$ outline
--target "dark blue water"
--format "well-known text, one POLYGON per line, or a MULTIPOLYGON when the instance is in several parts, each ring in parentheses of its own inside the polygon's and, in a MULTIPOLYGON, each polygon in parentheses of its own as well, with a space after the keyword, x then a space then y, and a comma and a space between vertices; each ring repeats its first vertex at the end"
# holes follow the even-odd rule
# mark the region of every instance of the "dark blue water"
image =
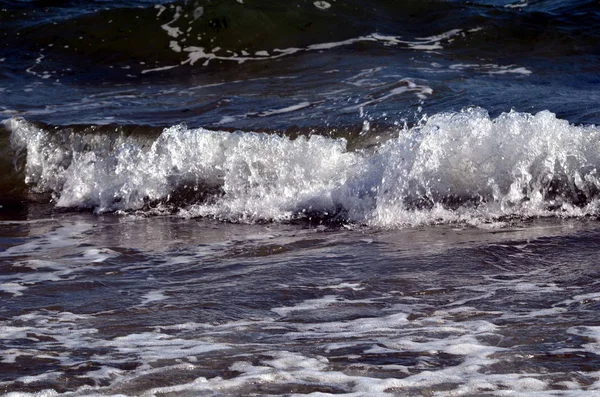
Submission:
POLYGON ((364 118, 385 125, 404 119, 414 120, 416 113, 432 114, 475 105, 487 109, 493 116, 512 109, 532 113, 546 109, 573 123, 598 123, 597 97, 599 40, 597 27, 600 17, 596 1, 465 2, 461 1, 378 1, 367 6, 360 2, 340 1, 320 9, 311 0, 280 4, 267 1, 238 2, 178 1, 7 1, 0 3, 0 68, 3 114, 62 125, 69 124, 107 123, 169 126, 184 121, 191 126, 255 129, 287 129, 293 127, 357 126, 364 118), (431 93, 416 95, 418 91, 389 95, 403 78, 430 88, 431 93), (304 102, 311 103, 299 112, 264 114, 304 102), (366 104, 362 115, 352 105, 366 104))

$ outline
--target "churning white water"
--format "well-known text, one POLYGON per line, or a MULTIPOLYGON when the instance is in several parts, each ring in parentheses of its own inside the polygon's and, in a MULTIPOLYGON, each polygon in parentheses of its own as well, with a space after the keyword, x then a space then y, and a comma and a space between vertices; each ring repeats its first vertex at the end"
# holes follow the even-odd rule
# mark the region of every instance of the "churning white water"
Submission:
POLYGON ((184 191, 209 191, 204 200, 188 200, 177 210, 185 217, 206 216, 235 221, 282 220, 308 216, 335 216, 347 222, 383 227, 459 221, 480 223, 506 216, 533 216, 544 215, 575 216, 595 213, 598 206, 600 151, 600 129, 594 126, 574 126, 546 111, 534 114, 511 112, 492 119, 484 110, 476 108, 456 113, 442 113, 429 117, 419 125, 394 132, 392 138, 374 148, 348 151, 346 140, 316 135, 295 138, 265 133, 212 131, 201 128, 193 129, 180 125, 168 128, 151 144, 132 137, 110 138, 100 135, 53 134, 18 118, 6 121, 14 147, 26 151, 26 180, 36 191, 52 191, 58 207, 93 208, 96 212, 141 210, 151 203, 167 202, 184 191))

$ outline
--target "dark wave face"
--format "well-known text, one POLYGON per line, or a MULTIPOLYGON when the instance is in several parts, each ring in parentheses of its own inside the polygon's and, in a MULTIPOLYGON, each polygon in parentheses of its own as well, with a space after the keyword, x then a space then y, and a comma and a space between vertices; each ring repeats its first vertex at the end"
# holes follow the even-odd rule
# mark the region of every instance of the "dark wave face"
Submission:
POLYGON ((375 33, 399 35, 409 34, 428 35, 443 26, 430 29, 444 14, 456 7, 446 3, 414 1, 399 5, 395 2, 379 2, 369 7, 357 1, 336 2, 334 6, 326 2, 298 1, 280 4, 270 1, 253 1, 242 3, 233 0, 216 2, 205 1, 184 1, 151 5, 146 2, 88 2, 84 5, 79 2, 39 2, 38 7, 23 9, 23 4, 5 5, 5 35, 19 47, 35 51, 43 50, 53 54, 71 58, 74 62, 129 65, 142 70, 176 64, 197 64, 216 59, 235 63, 248 60, 270 59, 292 49, 307 50, 312 45, 341 41, 375 33), (15 32, 14 28, 18 29, 19 37, 10 37, 15 32), (145 66, 139 68, 139 62, 144 62, 145 66))
POLYGON ((236 128, 286 128, 291 124, 309 126, 361 124, 359 113, 347 104, 366 104, 365 111, 377 109, 370 122, 391 123, 412 117, 425 98, 428 114, 475 105, 484 107, 494 114, 512 109, 531 112, 548 109, 573 122, 597 123, 597 55, 600 51, 598 6, 596 2, 424 1, 330 2, 296 1, 286 4, 268 1, 70 1, 4 1, 0 3, 0 75, 4 97, 1 105, 4 112, 59 124, 103 123, 171 125, 184 120, 197 126, 223 125, 236 128), (255 117, 300 103, 309 103, 301 122, 276 113, 275 122, 257 122, 255 117), (405 78, 424 88, 419 95, 396 95, 396 85, 405 78))
POLYGON ((320 49, 319 45, 353 39, 358 43, 398 44, 391 41, 364 38, 372 34, 394 36, 401 43, 390 52, 413 49, 425 38, 458 29, 463 34, 447 36, 445 49, 449 56, 472 60, 500 56, 506 59, 518 59, 526 55, 555 57, 593 53, 598 47, 598 4, 592 1, 557 2, 553 1, 523 2, 492 1, 472 2, 452 1, 376 1, 367 5, 358 1, 315 2, 303 1, 281 4, 269 1, 226 1, 214 2, 205 0, 172 2, 115 0, 106 2, 92 1, 2 1, 2 35, 5 39, 3 49, 9 55, 22 56, 24 51, 34 53, 43 51, 54 62, 60 63, 59 56, 81 66, 128 65, 138 71, 183 64, 240 62, 273 58, 293 53, 320 49))

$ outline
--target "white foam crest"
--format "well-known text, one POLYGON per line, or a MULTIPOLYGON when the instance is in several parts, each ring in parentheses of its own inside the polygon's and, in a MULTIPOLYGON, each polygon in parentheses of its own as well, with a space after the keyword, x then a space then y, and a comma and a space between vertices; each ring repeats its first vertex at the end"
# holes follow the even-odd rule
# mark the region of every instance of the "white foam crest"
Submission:
POLYGON ((342 140, 334 140, 318 136, 307 138, 301 137, 294 141, 276 136, 252 134, 243 134, 242 138, 228 152, 222 169, 226 170, 223 179, 223 188, 226 198, 216 204, 192 206, 185 214, 191 216, 214 216, 227 219, 246 219, 250 220, 263 219, 288 219, 299 213, 308 212, 335 212, 338 204, 340 194, 344 194, 344 188, 355 173, 360 173, 363 168, 355 166, 364 159, 356 154, 346 152, 346 142, 342 140))
POLYGON ((418 224, 438 218, 443 221, 466 221, 510 215, 532 216, 557 214, 576 215, 595 213, 598 204, 596 195, 600 182, 597 177, 597 167, 600 163, 598 138, 600 131, 596 126, 581 127, 569 125, 567 121, 557 119, 554 114, 544 111, 535 115, 513 112, 503 114, 492 120, 483 109, 474 108, 458 113, 433 115, 422 126, 400 132, 399 139, 391 141, 380 148, 381 163, 385 165, 381 182, 378 186, 377 205, 372 214, 372 224, 379 225, 418 224), (423 199, 434 205, 429 210, 405 211, 407 202, 414 200, 419 208, 423 199), (460 204, 463 199, 480 201, 480 205, 473 209, 460 204), (458 208, 451 210, 442 203, 456 201, 458 208))
POLYGON ((506 216, 580 216, 598 213, 600 182, 597 169, 600 164, 600 129, 594 126, 575 126, 547 111, 534 114, 510 112, 493 119, 482 109, 475 108, 456 113, 442 113, 429 117, 417 126, 396 131, 397 137, 381 144, 373 151, 347 151, 345 140, 318 136, 291 138, 263 133, 214 131, 176 126, 166 129, 151 146, 145 147, 131 137, 104 144, 102 136, 84 137, 70 136, 66 145, 50 139, 50 134, 20 119, 6 121, 16 148, 27 149, 26 180, 36 191, 53 191, 58 207, 93 207, 97 212, 140 209, 153 202, 167 201, 181 189, 218 193, 212 200, 196 202, 180 207, 180 215, 187 217, 206 216, 236 221, 279 220, 305 216, 327 217, 337 214, 347 221, 379 227, 395 227, 433 223, 464 222, 476 225, 506 216), (95 139, 94 145, 85 145, 95 139))

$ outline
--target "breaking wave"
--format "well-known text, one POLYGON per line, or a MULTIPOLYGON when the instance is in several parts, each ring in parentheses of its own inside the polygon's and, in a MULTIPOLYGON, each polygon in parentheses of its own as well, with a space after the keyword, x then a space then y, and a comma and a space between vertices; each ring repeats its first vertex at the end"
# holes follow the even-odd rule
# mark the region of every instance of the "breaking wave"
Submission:
POLYGON ((166 129, 156 137, 120 133, 102 134, 68 129, 46 129, 16 118, 5 121, 17 162, 22 164, 25 183, 36 193, 50 192, 57 207, 92 209, 97 213, 112 212, 174 213, 187 217, 212 217, 233 222, 280 221, 299 219, 320 219, 383 227, 453 222, 482 223, 509 217, 594 215, 598 211, 600 184, 597 170, 600 165, 600 128, 593 126, 575 126, 547 111, 534 114, 510 112, 491 119, 484 109, 472 108, 456 113, 437 114, 412 127, 397 129, 388 140, 373 147, 348 150, 348 140, 317 135, 291 138, 277 134, 215 131, 178 125, 166 129))

